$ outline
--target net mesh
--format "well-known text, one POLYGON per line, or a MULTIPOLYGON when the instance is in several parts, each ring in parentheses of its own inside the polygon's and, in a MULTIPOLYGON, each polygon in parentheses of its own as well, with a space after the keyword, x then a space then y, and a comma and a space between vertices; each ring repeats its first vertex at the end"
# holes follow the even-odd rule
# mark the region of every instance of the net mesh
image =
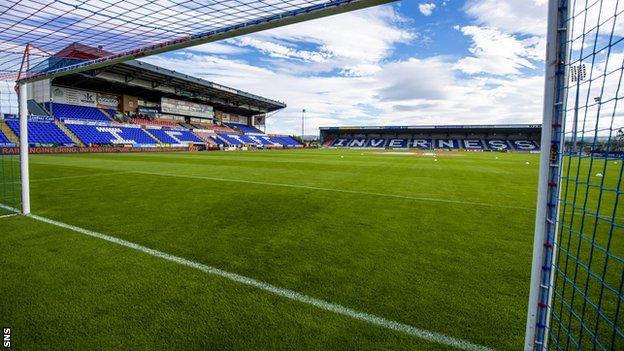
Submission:
POLYGON ((125 60, 196 44, 224 37, 243 34, 304 19, 385 3, 394 0, 5 0, 0 2, 0 216, 7 207, 19 208, 19 161, 17 155, 17 137, 8 127, 4 119, 18 113, 17 95, 14 90, 16 82, 26 79, 33 81, 59 74, 67 73, 71 69, 88 69, 96 64, 106 65, 125 60))
POLYGON ((557 151, 561 160, 559 179, 558 213, 556 222, 558 233, 554 246, 556 253, 553 270, 548 332, 545 337, 550 350, 624 350, 624 209, 623 205, 624 117, 620 100, 624 97, 622 82, 624 71, 624 23, 622 16, 624 1, 608 0, 559 0, 560 12, 563 16, 560 28, 566 28, 565 36, 559 44, 565 56, 562 68, 565 78, 560 81, 558 93, 564 146, 557 151))
POLYGON ((19 158, 17 154, 17 147, 16 138, 5 123, 4 118, 6 114, 16 114, 18 109, 17 96, 14 91, 14 83, 10 82, 0 82, 0 216, 2 216, 13 213, 13 209, 20 208, 20 187, 19 158))
POLYGON ((5 0, 0 3, 0 80, 15 80, 52 72, 83 62, 130 55, 191 40, 260 24, 325 9, 334 8, 349 4, 384 1, 362 0, 87 0, 5 0), (92 48, 90 54, 72 58, 69 50, 58 54, 72 42, 92 48), (28 43, 27 63, 23 58, 28 43))
POLYGON ((19 157, 13 153, 3 153, 9 149, 0 150, 0 216, 2 216, 15 213, 14 209, 20 209, 20 204, 19 157))

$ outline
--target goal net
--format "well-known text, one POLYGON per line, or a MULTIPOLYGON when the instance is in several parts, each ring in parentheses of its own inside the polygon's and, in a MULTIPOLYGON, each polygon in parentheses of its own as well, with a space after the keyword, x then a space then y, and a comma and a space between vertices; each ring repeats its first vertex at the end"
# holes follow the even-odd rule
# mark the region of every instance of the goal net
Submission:
POLYGON ((17 155, 17 138, 7 124, 7 120, 17 115, 18 109, 17 95, 14 91, 15 82, 5 81, 0 81, 0 216, 3 216, 14 213, 14 209, 20 209, 20 166, 19 155, 17 155))
POLYGON ((624 2, 613 0, 550 0, 549 27, 543 138, 541 143, 550 149, 542 153, 535 248, 525 350, 624 350, 624 188, 622 182, 624 154, 624 107, 620 101, 624 96, 622 85, 624 70, 624 2))

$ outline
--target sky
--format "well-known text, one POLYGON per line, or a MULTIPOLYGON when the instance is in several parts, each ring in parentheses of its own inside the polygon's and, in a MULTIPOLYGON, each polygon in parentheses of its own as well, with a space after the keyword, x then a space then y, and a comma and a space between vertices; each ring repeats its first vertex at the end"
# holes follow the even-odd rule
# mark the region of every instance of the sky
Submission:
POLYGON ((267 132, 301 134, 301 110, 306 109, 306 134, 317 134, 319 126, 513 123, 537 123, 541 120, 546 21, 546 0, 404 0, 398 2, 279 28, 143 59, 149 62, 286 103, 288 107, 267 118, 267 132))

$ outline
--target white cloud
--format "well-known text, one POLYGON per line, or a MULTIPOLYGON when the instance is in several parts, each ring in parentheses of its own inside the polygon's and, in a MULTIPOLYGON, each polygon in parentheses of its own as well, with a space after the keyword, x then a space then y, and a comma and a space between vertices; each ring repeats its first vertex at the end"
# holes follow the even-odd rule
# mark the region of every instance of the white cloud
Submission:
POLYGON ((314 51, 300 50, 280 44, 274 42, 259 40, 252 37, 243 37, 237 40, 238 45, 252 47, 272 57, 298 59, 308 62, 321 62, 325 61, 331 55, 326 52, 318 52, 314 51))
POLYGON ((227 41, 228 46, 234 45, 253 52, 259 52, 262 57, 228 58, 219 55, 193 52, 149 58, 150 62, 288 103, 288 107, 267 120, 267 131, 295 134, 300 133, 301 109, 306 108, 306 134, 316 133, 318 126, 349 125, 509 123, 532 123, 540 120, 543 83, 540 61, 544 51, 542 36, 522 34, 488 25, 457 26, 470 42, 470 52, 464 57, 443 56, 392 58, 394 48, 399 43, 409 43, 418 35, 405 27, 405 20, 396 14, 391 6, 383 6, 271 30, 227 41))
POLYGON ((211 54, 221 54, 225 55, 240 54, 247 52, 248 50, 239 46, 233 45, 231 39, 223 42, 215 42, 192 47, 187 50, 198 52, 201 52, 211 54))
POLYGON ((547 11, 546 0, 468 0, 465 6, 465 10, 467 14, 476 19, 477 24, 493 27, 508 33, 522 33, 542 36, 546 34, 546 29, 547 11))
POLYGON ((267 131, 295 134, 300 134, 301 109, 306 108, 306 129, 308 134, 316 133, 319 126, 350 125, 429 124, 510 123, 531 123, 539 121, 540 117, 543 79, 541 75, 507 78, 467 76, 456 69, 457 61, 447 57, 415 58, 381 64, 378 72, 368 76, 310 76, 258 67, 243 61, 222 59, 217 57, 181 55, 175 58, 149 58, 150 62, 209 79, 247 91, 287 102, 289 107, 268 119, 267 131))
POLYGON ((382 110, 380 124, 458 124, 481 123, 535 122, 540 119, 543 79, 541 75, 507 78, 485 77, 472 77, 464 75, 454 69, 455 61, 445 57, 432 57, 425 59, 411 59, 390 64, 377 76, 377 82, 381 87, 376 105, 382 110), (405 77, 412 77, 411 81, 405 77))
POLYGON ((295 24, 254 34, 250 36, 257 46, 273 47, 272 53, 277 53, 287 47, 295 57, 299 54, 319 58, 324 58, 324 60, 312 60, 315 64, 298 67, 318 72, 323 71, 328 72, 337 70, 346 75, 353 75, 357 76, 373 74, 377 71, 379 62, 387 58, 392 52, 393 46, 400 42, 408 42, 415 38, 415 34, 402 26, 405 20, 396 14, 392 6, 379 6, 362 11, 352 12, 343 14, 295 24), (301 46, 317 48, 313 51, 300 49, 301 46))
POLYGON ((437 6, 433 3, 422 3, 418 5, 418 7, 419 11, 425 16, 431 16, 433 12, 433 11, 436 7, 437 6))
POLYGON ((514 74, 519 74, 521 68, 528 68, 532 69, 536 68, 535 64, 531 60, 542 60, 543 50, 542 40, 537 37, 532 37, 522 40, 518 39, 512 35, 504 33, 495 28, 474 26, 465 26, 458 29, 465 35, 471 38, 472 42, 471 46, 469 50, 472 55, 461 59, 457 62, 457 67, 464 72, 469 74, 484 73, 501 75, 514 74))

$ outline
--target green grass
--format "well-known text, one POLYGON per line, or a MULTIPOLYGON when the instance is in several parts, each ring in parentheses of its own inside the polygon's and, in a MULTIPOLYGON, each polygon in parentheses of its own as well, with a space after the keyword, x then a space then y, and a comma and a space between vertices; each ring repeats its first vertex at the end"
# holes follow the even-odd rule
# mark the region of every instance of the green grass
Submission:
MULTIPOLYGON (((456 157, 439 157, 437 163, 430 157, 376 155, 350 150, 300 150, 296 151, 133 154, 44 155, 30 157, 33 213, 102 233, 371 314, 501 350, 519 350, 523 342, 531 258, 538 156, 530 154, 466 153, 456 157)), ((13 327, 13 343, 17 349, 151 348, 217 349, 411 349, 444 350, 449 348, 357 321, 109 243, 23 217, 0 218, 3 248, 0 258, 0 324, 13 327)))

